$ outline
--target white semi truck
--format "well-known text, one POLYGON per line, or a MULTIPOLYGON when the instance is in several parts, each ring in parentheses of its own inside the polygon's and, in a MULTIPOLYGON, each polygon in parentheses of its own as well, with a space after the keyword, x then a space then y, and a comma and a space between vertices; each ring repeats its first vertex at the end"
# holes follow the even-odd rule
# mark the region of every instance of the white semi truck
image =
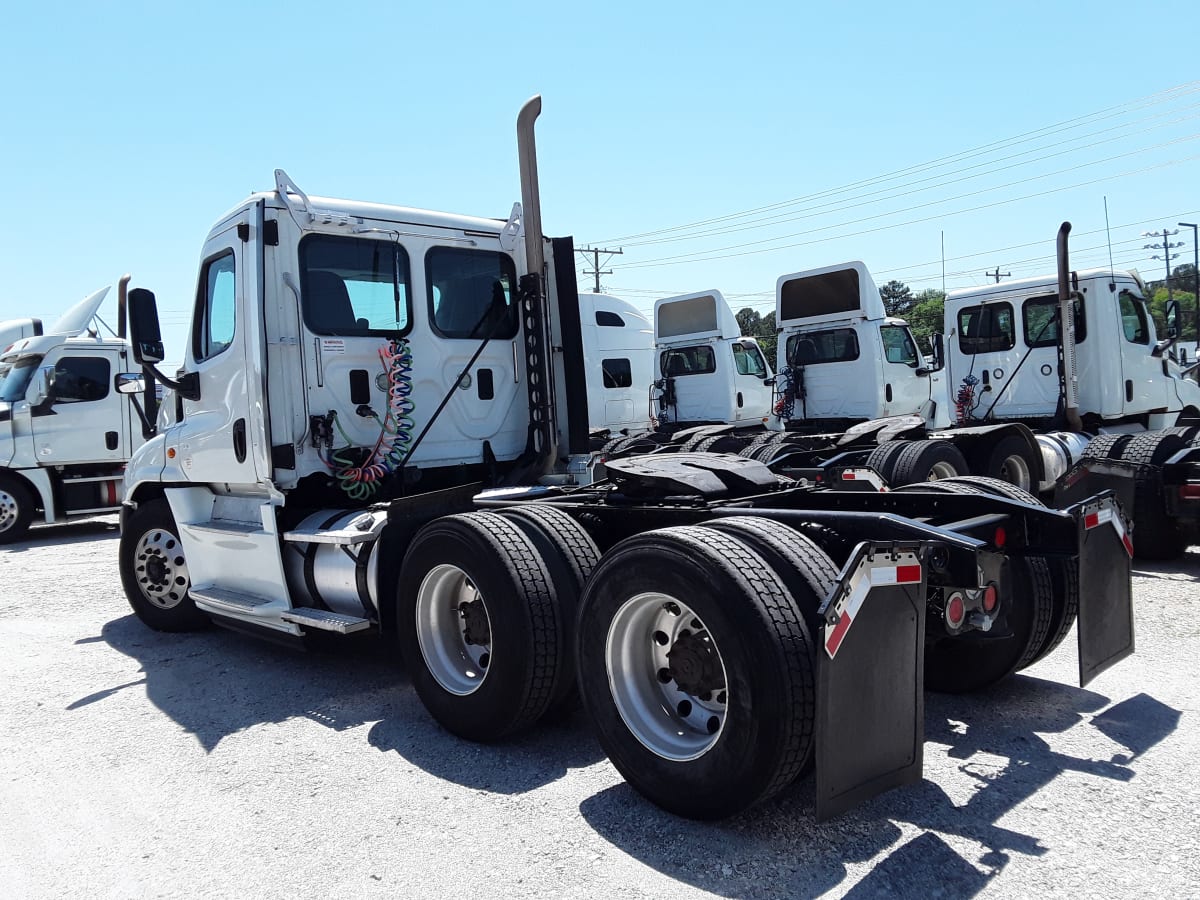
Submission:
POLYGON ((120 337, 105 339, 88 330, 108 290, 104 288, 81 301, 43 333, 40 321, 30 318, 0 325, 0 415, 0 544, 21 540, 33 522, 59 523, 76 517, 118 511, 125 463, 143 439, 143 426, 135 401, 121 393, 121 376, 136 368, 130 358, 128 342, 120 337))
POLYGON ((603 484, 572 488, 563 479, 589 452, 589 399, 572 241, 542 237, 532 130, 541 98, 534 98, 518 117, 522 200, 507 221, 308 196, 280 171, 273 191, 252 195, 219 220, 203 246, 192 332, 179 376, 167 379, 154 369, 164 356, 153 294, 130 292, 132 350, 146 373, 176 390, 179 415, 136 451, 126 473, 118 567, 134 613, 152 629, 183 631, 216 623, 279 640, 374 631, 396 642, 420 699, 447 731, 472 740, 496 740, 581 702, 613 764, 645 796, 682 816, 727 816, 779 791, 815 763, 818 816, 831 816, 883 790, 921 778, 924 687, 968 691, 997 681, 1053 651, 1079 616, 1080 678, 1085 681, 1133 651, 1126 522, 1110 492, 1059 512, 976 485, 955 492, 877 492, 851 467, 824 466, 795 481, 743 457, 693 452, 614 461, 603 484))

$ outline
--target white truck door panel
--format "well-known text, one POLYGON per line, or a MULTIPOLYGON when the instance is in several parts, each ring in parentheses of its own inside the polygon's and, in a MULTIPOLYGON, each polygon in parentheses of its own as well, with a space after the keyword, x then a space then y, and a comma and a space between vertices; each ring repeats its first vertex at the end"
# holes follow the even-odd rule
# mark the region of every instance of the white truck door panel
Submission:
POLYGON ((67 344, 47 352, 41 366, 54 368, 54 386, 51 396, 42 404, 30 409, 34 448, 38 463, 48 465, 123 461, 130 453, 125 398, 114 390, 114 375, 122 369, 116 352, 67 344))
POLYGON ((198 400, 182 399, 183 419, 168 439, 168 455, 174 450, 183 473, 191 481, 209 483, 252 484, 257 478, 249 425, 252 398, 259 394, 254 378, 259 369, 257 342, 251 335, 250 320, 258 313, 251 298, 257 297, 257 274, 254 254, 244 253, 245 244, 238 235, 238 224, 249 227, 252 210, 245 210, 204 245, 190 344, 186 351, 184 370, 197 376, 200 396, 198 400))

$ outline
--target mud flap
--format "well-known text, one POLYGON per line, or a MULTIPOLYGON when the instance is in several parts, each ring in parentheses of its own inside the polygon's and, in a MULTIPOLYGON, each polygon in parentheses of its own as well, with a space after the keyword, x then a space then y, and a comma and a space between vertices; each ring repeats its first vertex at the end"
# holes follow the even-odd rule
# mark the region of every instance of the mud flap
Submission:
POLYGON ((884 791, 921 780, 924 736, 923 665, 926 608, 923 551, 920 544, 862 543, 856 548, 820 613, 824 619, 817 665, 816 776, 816 818, 821 821, 832 818, 884 791))
POLYGON ((1070 509, 1077 520, 1080 533, 1079 576, 1078 647, 1080 687, 1085 686, 1098 675, 1134 652, 1132 597, 1132 545, 1129 528, 1115 500, 1110 496, 1084 502, 1070 509))

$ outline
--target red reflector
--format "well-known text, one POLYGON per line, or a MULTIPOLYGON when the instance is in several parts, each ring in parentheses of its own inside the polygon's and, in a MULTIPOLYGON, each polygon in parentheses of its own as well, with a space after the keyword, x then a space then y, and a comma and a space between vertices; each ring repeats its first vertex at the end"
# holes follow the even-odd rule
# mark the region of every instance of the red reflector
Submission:
POLYGON ((896 579, 898 584, 920 582, 922 577, 922 570, 920 565, 903 565, 896 568, 896 579))
POLYGON ((847 481, 857 479, 854 473, 848 471, 842 472, 842 479, 847 481))
POLYGON ((998 548, 1004 548, 1006 541, 1006 530, 1002 527, 997 527, 994 534, 994 545, 998 548))
POLYGON ((964 603, 959 595, 955 594, 947 605, 946 612, 947 619, 953 626, 957 627, 962 623, 965 613, 964 603))
POLYGON ((985 611, 990 613, 995 610, 998 600, 998 595, 994 585, 989 584, 985 589, 983 596, 983 607, 985 611))
POLYGON ((1187 484, 1179 487, 1179 495, 1181 499, 1188 500, 1200 500, 1200 484, 1187 484))
POLYGON ((1089 530, 1099 526, 1099 516, 1095 513, 1086 514, 1084 521, 1085 529, 1089 530))

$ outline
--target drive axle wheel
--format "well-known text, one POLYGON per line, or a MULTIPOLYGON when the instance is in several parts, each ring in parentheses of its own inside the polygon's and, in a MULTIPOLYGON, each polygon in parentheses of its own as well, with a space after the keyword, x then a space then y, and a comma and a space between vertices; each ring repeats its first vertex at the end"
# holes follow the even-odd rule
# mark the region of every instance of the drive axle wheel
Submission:
POLYGON ((206 615, 196 608, 189 594, 190 582, 186 561, 171 511, 166 499, 158 499, 141 504, 131 513, 122 530, 119 548, 119 564, 123 588, 134 612, 143 623, 156 630, 168 632, 191 631, 206 627, 210 621, 206 615))
POLYGON ((767 562, 735 536, 693 525, 647 532, 625 540, 603 557, 583 594, 578 632, 577 657, 584 704, 609 759, 633 787, 669 812, 707 820, 732 815, 776 793, 796 777, 811 753, 815 711, 812 642, 800 612, 767 562))
POLYGON ((0 473, 0 544, 14 542, 22 539, 27 533, 33 514, 33 498, 31 493, 18 479, 0 473))
POLYGON ((565 663, 562 638, 564 622, 553 579, 535 545, 514 521, 491 512, 442 517, 424 526, 411 543, 401 567, 397 596, 397 619, 401 653, 419 697, 436 720, 450 732, 473 741, 498 740, 532 724, 545 713, 555 699, 565 695, 574 674, 565 663))

